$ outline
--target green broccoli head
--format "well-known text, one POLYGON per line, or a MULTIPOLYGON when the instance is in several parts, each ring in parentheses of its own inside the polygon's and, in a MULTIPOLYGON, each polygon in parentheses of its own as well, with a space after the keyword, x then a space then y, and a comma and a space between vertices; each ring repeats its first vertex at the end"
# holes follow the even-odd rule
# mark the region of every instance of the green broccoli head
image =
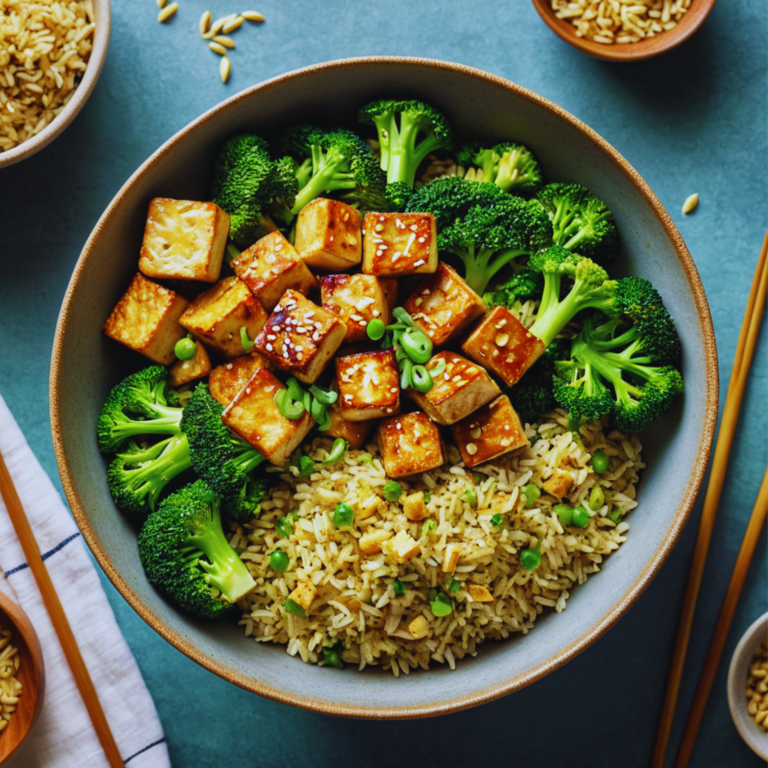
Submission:
POLYGON ((385 210, 395 212, 404 211, 413 193, 412 189, 406 182, 393 182, 386 185, 386 195, 385 210))
POLYGON ((502 306, 510 310, 516 301, 524 302, 541 298, 543 289, 543 278, 541 273, 526 268, 514 274, 502 283, 496 286, 496 290, 483 294, 483 301, 488 306, 502 306))
POLYGON ((211 186, 211 199, 230 215, 230 234, 233 240, 242 245, 249 245, 265 232, 265 217, 269 206, 276 203, 292 205, 296 192, 296 180, 289 163, 283 161, 273 162, 266 140, 253 134, 239 134, 224 141, 214 162, 211 186))
POLYGON ((227 541, 222 527, 220 512, 221 500, 200 480, 168 496, 157 509, 149 515, 139 534, 138 543, 140 559, 151 584, 165 593, 184 610, 198 618, 211 619, 230 613, 235 603, 255 587, 255 583, 243 562, 227 541))
POLYGON ((222 506, 224 513, 237 522, 247 523, 260 514, 261 510, 261 503, 269 494, 279 476, 275 475, 265 475, 265 476, 253 478, 249 476, 241 485, 238 493, 223 499, 222 506))
POLYGON ((453 147, 454 137, 452 126, 446 116, 433 107, 420 101, 407 100, 381 99, 368 104, 359 111, 358 120, 361 124, 374 125, 377 130, 380 147, 380 168, 386 172, 387 183, 402 182, 412 189, 414 185, 418 167, 430 153, 439 149, 449 149, 453 147))
POLYGON ((150 435, 172 436, 180 433, 181 408, 169 405, 168 374, 164 366, 154 365, 130 375, 112 389, 105 402, 98 420, 97 429, 99 449, 105 453, 114 453, 127 441, 150 435))
POLYGON ((310 201, 322 196, 336 192, 343 192, 346 201, 364 203, 372 199, 384 200, 386 179, 370 146, 353 132, 343 129, 326 130, 310 124, 299 124, 283 132, 278 143, 280 150, 294 159, 298 190, 292 210, 295 215, 310 201))
POLYGON ((618 232, 611 212, 603 201, 589 193, 585 187, 577 184, 552 183, 542 188, 537 194, 535 198, 547 212, 552 222, 554 234, 554 242, 570 250, 576 251, 599 262, 607 262, 615 256, 618 246, 618 232))
POLYGON ((527 419, 534 420, 556 408, 558 404, 553 393, 555 364, 557 360, 567 357, 570 349, 570 341, 565 339, 555 339, 519 382, 507 391, 514 408, 527 419))
POLYGON ((536 193, 543 184, 542 174, 537 160, 527 147, 521 144, 504 142, 489 146, 476 141, 464 145, 457 154, 457 161, 466 166, 477 166, 481 168, 483 181, 492 183, 509 193, 527 195, 536 193))

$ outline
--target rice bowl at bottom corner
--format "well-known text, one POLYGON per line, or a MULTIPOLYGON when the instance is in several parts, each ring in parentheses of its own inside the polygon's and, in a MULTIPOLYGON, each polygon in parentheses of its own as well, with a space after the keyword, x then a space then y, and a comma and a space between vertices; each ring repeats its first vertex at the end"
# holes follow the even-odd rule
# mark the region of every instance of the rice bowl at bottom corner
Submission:
MULTIPOLYGON (((323 649, 336 648, 339 660, 360 669, 377 665, 397 676, 438 662, 454 669, 459 659, 477 654, 482 641, 530 631, 544 611, 564 611, 572 590, 600 569, 603 558, 623 545, 629 523, 609 519, 610 509, 618 507, 623 516, 635 508, 642 448, 637 437, 611 431, 606 435, 599 421, 581 426, 578 439, 568 428, 566 415, 561 411, 548 414, 537 427, 526 425, 531 447, 481 465, 479 473, 466 470, 455 447, 449 447, 447 464, 402 484, 404 494, 428 492, 425 519, 409 521, 398 503, 381 503, 375 516, 339 530, 333 523, 333 512, 340 502, 358 507, 388 480, 375 443, 368 444, 368 451, 348 451, 341 461, 306 478, 284 473, 258 518, 245 525, 232 525, 231 543, 241 554, 258 586, 238 603, 242 611, 240 626, 258 642, 284 644, 288 653, 312 664, 328 662, 323 649), (574 480, 568 500, 589 510, 591 517, 585 529, 562 526, 554 509, 558 501, 545 493, 528 507, 520 491, 529 482, 541 483, 559 466, 569 467, 574 480), (396 564, 383 552, 363 556, 358 544, 362 536, 375 530, 410 534, 421 550, 404 564, 396 564), (296 586, 311 583, 317 591, 305 617, 297 617, 281 608, 296 586), (444 590, 454 579, 458 584, 450 594, 453 610, 445 617, 432 614, 429 590, 444 590), (269 554, 279 548, 289 556, 290 567, 276 577, 269 565, 269 554), (591 455, 602 449, 612 461, 608 470, 600 476, 591 469, 591 455), (520 552, 527 548, 538 548, 542 563, 532 571, 523 568, 520 552), (598 510, 589 509, 588 497, 597 484, 612 501, 598 510), (461 552, 453 573, 444 573, 441 565, 453 547, 461 552), (275 531, 278 519, 294 512, 288 538, 275 531), (463 492, 472 486, 478 501, 473 509, 463 492), (404 584, 404 594, 395 594, 395 579, 404 584), (429 518, 437 524, 432 531, 423 526, 429 518)), ((321 456, 330 442, 317 437, 308 452, 321 456)))

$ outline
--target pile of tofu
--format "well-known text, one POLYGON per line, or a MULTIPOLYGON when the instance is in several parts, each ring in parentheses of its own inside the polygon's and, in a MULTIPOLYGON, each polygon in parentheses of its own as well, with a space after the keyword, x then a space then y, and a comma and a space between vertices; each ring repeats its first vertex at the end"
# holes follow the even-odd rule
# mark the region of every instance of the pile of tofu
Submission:
POLYGON ((333 387, 340 396, 330 408, 331 425, 325 435, 347 439, 353 448, 364 448, 375 427, 385 469, 390 478, 404 477, 440 467, 447 460, 442 427, 449 427, 467 468, 529 445, 521 421, 496 380, 512 387, 545 347, 504 307, 488 312, 482 300, 450 265, 439 262, 435 216, 425 213, 361 213, 341 201, 319 198, 308 204, 297 216, 294 244, 275 229, 230 261, 233 276, 221 277, 229 229, 229 215, 213 203, 157 198, 150 202, 137 272, 103 327, 106 335, 160 364, 169 366, 171 385, 177 387, 207 377, 212 395, 225 406, 222 421, 275 465, 283 466, 316 423, 308 412, 295 421, 280 414, 274 397, 291 375, 308 386, 316 382, 333 387), (365 327, 375 318, 389 325, 394 307, 402 305, 435 346, 428 370, 446 364, 429 393, 402 390, 395 352, 369 339, 365 327), (189 333, 195 339, 195 355, 189 360, 177 360, 173 347, 189 333), (253 344, 243 342, 243 331, 253 344))

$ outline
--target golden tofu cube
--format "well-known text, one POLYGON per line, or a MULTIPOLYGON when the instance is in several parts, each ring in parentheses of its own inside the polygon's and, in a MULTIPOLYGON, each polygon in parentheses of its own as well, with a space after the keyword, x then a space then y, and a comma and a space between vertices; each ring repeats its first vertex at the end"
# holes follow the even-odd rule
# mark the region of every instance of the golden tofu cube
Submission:
POLYGON ((432 370, 444 360, 446 370, 435 379, 433 387, 426 393, 420 393, 410 387, 407 391, 408 396, 412 398, 431 419, 442 425, 450 425, 460 420, 501 394, 501 390, 488 374, 484 368, 453 352, 443 351, 434 356, 427 364, 427 369, 432 370))
POLYGON ((179 320, 189 305, 188 301, 174 292, 144 277, 141 273, 137 273, 126 291, 103 326, 103 331, 111 338, 163 365, 169 365, 176 360, 174 348, 177 341, 186 335, 184 328, 179 324, 179 320))
POLYGON ((346 325, 335 315, 310 301, 299 292, 289 289, 281 298, 255 342, 255 348, 279 368, 292 374, 300 381, 310 384, 315 382, 341 344, 346 334, 346 325))
POLYGON ((361 263, 362 250, 361 215, 358 210, 343 202, 319 197, 303 207, 297 217, 295 237, 295 248, 305 263, 312 268, 324 271, 343 271, 361 263))
POLYGON ((360 551, 367 555, 372 555, 381 552, 383 544, 392 537, 392 532, 382 529, 374 529, 363 534, 359 541, 360 551))
POLYGON ((398 564, 404 564, 414 556, 418 556, 421 552, 421 548, 419 544, 408 532, 403 530, 398 533, 395 537, 386 541, 382 546, 382 550, 393 563, 398 564))
POLYGON ((387 503, 374 493, 361 505, 355 510, 355 520, 360 521, 367 519, 377 513, 382 508, 386 508, 387 503))
MULTIPOLYGON (((338 400, 329 406, 328 413, 330 420, 330 426, 323 434, 330 437, 346 439, 352 448, 359 450, 365 447, 374 425, 374 421, 356 422, 348 421, 342 417, 340 401, 338 400)), ((339 390, 334 383, 334 389, 339 390)))
POLYGON ((215 283, 219 278, 230 225, 230 216, 215 203, 156 198, 150 202, 140 254, 139 270, 148 277, 182 280, 192 280, 215 283))
POLYGON ((461 421, 451 426, 455 442, 459 449, 465 465, 470 468, 510 451, 530 445, 519 417, 507 396, 502 395, 489 404, 482 407, 461 421))
POLYGON ((431 470, 444 465, 444 454, 439 429, 423 412, 414 412, 385 419, 379 425, 378 435, 382 458, 387 475, 391 478, 397 478, 431 470))
POLYGON ((295 589, 289 595, 288 599, 290 599, 303 608, 305 612, 308 612, 317 594, 317 590, 314 584, 310 582, 299 582, 295 589))
POLYGON ((489 590, 485 587, 480 585, 470 584, 468 590, 470 599, 475 602, 493 602, 493 597, 489 590))
POLYGON ((335 358, 336 384, 339 391, 339 404, 342 417, 348 421, 354 422, 367 421, 398 413, 400 409, 399 373, 395 353, 390 349, 373 352, 366 352, 335 358))
POLYGON ((236 277, 229 277, 222 280, 192 302, 180 319, 180 323, 196 337, 224 358, 230 360, 246 353, 241 338, 241 328, 245 327, 249 339, 254 340, 263 327, 267 318, 267 314, 261 305, 253 296, 243 282, 236 277))
POLYGON ((222 421, 233 431, 253 446, 273 464, 280 466, 284 465, 315 423, 314 419, 306 411, 299 420, 289 420, 281 414, 274 401, 276 393, 285 387, 274 375, 262 367, 257 372, 226 408, 222 415, 222 421))
POLYGON ((368 322, 374 319, 380 319, 386 326, 392 322, 385 292, 378 278, 370 275, 357 274, 355 275, 331 275, 320 278, 321 298, 323 307, 341 318, 348 328, 344 343, 368 342, 367 329, 368 322))
POLYGON ((208 376, 211 371, 210 359, 207 352, 202 344, 199 341, 195 343, 195 353, 192 358, 185 360, 180 359, 169 368, 169 379, 168 383, 170 387, 178 387, 195 380, 208 376))
POLYGON ((500 306, 494 308, 480 323, 462 345, 461 349, 473 359, 490 370, 501 378, 507 386, 514 386, 533 363, 539 358, 546 348, 542 341, 528 331, 508 310, 500 306))
POLYGON ((423 281, 407 301, 404 307, 414 320, 414 324, 429 336, 435 346, 443 346, 458 335, 470 322, 479 317, 486 311, 486 307, 480 296, 474 292, 453 268, 442 262, 438 265, 435 274, 423 281))
POLYGON ((437 231, 435 216, 427 213, 369 213, 364 217, 363 224, 364 244, 362 269, 364 273, 378 276, 387 275, 399 276, 411 274, 432 273, 436 270, 438 262, 437 231))
POLYGON ((290 289, 306 296, 316 285, 316 280, 293 246, 278 230, 263 237, 233 260, 230 265, 235 273, 240 278, 268 312, 272 311, 286 291, 290 289))
POLYGON ((454 543, 446 546, 445 552, 443 556, 442 569, 442 573, 453 573, 457 565, 463 549, 463 545, 454 543))
POLYGON ((422 639, 428 636, 429 632, 429 623, 423 615, 419 615, 409 623, 408 630, 415 640, 422 639))
POLYGON ((256 352, 249 352, 213 369, 210 373, 209 380, 209 389, 212 396, 226 407, 247 384, 259 368, 272 369, 272 364, 256 352))
POLYGON ((554 472, 542 485, 545 492, 557 498, 562 498, 568 493, 573 483, 573 477, 571 473, 567 471, 556 468, 554 472))
POLYGON ((404 513, 407 519, 414 521, 419 521, 428 516, 425 501, 424 493, 421 491, 409 494, 404 500, 402 504, 404 513))

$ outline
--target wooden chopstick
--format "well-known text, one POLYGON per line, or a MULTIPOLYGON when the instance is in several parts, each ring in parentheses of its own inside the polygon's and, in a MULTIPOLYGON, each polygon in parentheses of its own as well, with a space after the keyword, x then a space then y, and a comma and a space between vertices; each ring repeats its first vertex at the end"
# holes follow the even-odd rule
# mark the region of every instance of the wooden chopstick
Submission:
POLYGON ((762 528, 768 515, 768 470, 767 468, 737 559, 707 655, 674 766, 674 768, 686 768, 689 761, 703 716, 709 694, 715 678, 720 660, 739 599, 762 528))
POLYGON ((663 768, 683 671, 695 609, 722 490, 747 378, 753 357, 765 302, 768 279, 768 235, 767 231, 758 261, 738 342, 733 369, 716 443, 710 475, 679 621, 671 665, 650 768, 663 768))
POLYGON ((112 768, 124 768, 124 764, 90 676, 46 567, 43 561, 29 522, 1 453, 0 454, 0 494, 4 501, 31 571, 35 579, 90 718, 105 754, 112 768))

